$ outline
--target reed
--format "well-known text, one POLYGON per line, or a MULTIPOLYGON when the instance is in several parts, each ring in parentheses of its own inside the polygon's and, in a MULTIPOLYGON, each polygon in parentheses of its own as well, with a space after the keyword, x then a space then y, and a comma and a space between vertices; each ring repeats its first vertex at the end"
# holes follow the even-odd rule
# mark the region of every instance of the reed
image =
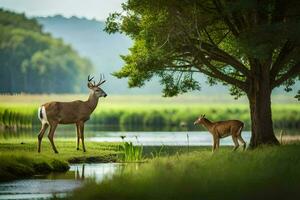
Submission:
MULTIPOLYGON (((146 106, 139 104, 133 105, 130 103, 120 105, 116 104, 107 104, 101 105, 95 110, 87 124, 91 125, 110 126, 116 126, 120 127, 124 130, 127 130, 137 126, 147 128, 148 127, 160 129, 166 127, 171 128, 173 127, 180 128, 180 124, 185 123, 189 130, 194 128, 193 122, 198 118, 200 114, 206 114, 212 121, 216 121, 228 119, 239 119, 245 123, 245 130, 250 130, 250 118, 248 105, 244 104, 203 104, 199 105, 195 104, 167 104, 153 103, 146 106)), ((41 125, 37 117, 37 111, 38 105, 29 103, 9 104, 0 104, 0 127, 13 128, 31 128, 32 126, 41 125)), ((272 114, 274 127, 277 129, 300 129, 300 107, 296 104, 274 104, 272 107, 272 114)))
POLYGON ((119 146, 120 151, 124 153, 122 154, 118 154, 123 157, 123 161, 126 162, 137 162, 142 160, 143 158, 143 146, 134 146, 132 142, 125 142, 119 146))

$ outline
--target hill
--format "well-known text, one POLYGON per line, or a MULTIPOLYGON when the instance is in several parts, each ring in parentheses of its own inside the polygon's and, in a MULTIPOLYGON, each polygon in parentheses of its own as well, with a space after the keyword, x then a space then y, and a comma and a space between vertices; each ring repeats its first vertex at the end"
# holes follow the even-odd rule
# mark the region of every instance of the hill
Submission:
MULTIPOLYGON (((108 81, 106 85, 104 86, 108 94, 161 94, 161 87, 159 81, 155 80, 148 83, 144 87, 140 88, 129 89, 127 85, 127 80, 120 80, 112 76, 111 73, 118 70, 122 67, 123 62, 119 55, 126 55, 128 52, 128 48, 132 45, 132 41, 126 36, 119 34, 114 34, 110 35, 103 31, 105 26, 105 22, 76 17, 66 18, 60 15, 49 17, 39 17, 35 19, 43 26, 43 30, 50 33, 55 37, 61 38, 68 43, 82 55, 90 59, 93 63, 95 67, 95 74, 104 73, 108 81)), ((206 79, 203 75, 199 75, 200 82, 202 87, 200 93, 205 95, 210 94, 224 94, 228 95, 228 91, 227 88, 221 85, 216 85, 210 88, 206 83, 206 79)), ((282 93, 282 89, 276 89, 273 94, 282 93)), ((300 84, 298 82, 295 88, 299 88, 300 84)), ((193 94, 200 94, 197 91, 193 94)))
MULTIPOLYGON (((129 53, 128 48, 132 45, 132 41, 126 36, 119 34, 114 34, 110 35, 103 31, 105 24, 103 21, 91 20, 76 17, 66 18, 60 15, 50 17, 39 17, 35 19, 43 26, 43 30, 50 33, 55 37, 63 39, 67 43, 68 43, 82 55, 90 59, 93 63, 96 69, 95 74, 104 73, 108 83, 104 86, 109 94, 161 94, 161 88, 160 83, 156 80, 152 81, 141 88, 137 88, 129 89, 127 85, 127 80, 120 80, 112 76, 111 73, 118 70, 123 66, 123 62, 120 56, 129 53)), ((211 94, 219 92, 227 93, 223 86, 215 86, 208 89, 205 83, 205 79, 202 75, 201 77, 203 85, 202 92, 206 94, 211 94)))
POLYGON ((23 92, 28 93, 67 93, 82 92, 86 87, 82 88, 80 84, 86 79, 82 72, 87 72, 92 69, 92 65, 87 59, 80 57, 76 51, 70 46, 65 44, 62 40, 53 38, 50 34, 43 32, 40 24, 34 19, 29 19, 23 14, 16 13, 0 9, 0 93, 19 93, 23 92))
POLYGON ((54 37, 63 39, 67 43, 79 52, 79 54, 88 58, 91 60, 95 67, 95 73, 97 79, 100 73, 103 73, 108 82, 103 86, 107 91, 108 94, 156 94, 160 92, 160 88, 159 83, 154 82, 144 88, 138 89, 128 89, 126 80, 120 80, 112 76, 111 73, 120 69, 123 63, 120 57, 121 54, 127 54, 128 50, 132 42, 128 37, 120 34, 114 34, 110 35, 103 31, 105 24, 104 22, 74 17, 68 18, 59 15, 51 17, 40 17, 36 18, 43 27, 44 31, 51 33, 54 37))

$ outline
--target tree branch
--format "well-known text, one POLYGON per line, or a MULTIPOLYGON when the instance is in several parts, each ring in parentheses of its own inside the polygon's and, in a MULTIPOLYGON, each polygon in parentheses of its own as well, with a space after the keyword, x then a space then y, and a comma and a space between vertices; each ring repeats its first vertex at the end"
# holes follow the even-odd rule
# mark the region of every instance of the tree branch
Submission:
MULTIPOLYGON (((205 75, 206 74, 212 77, 219 79, 228 83, 232 85, 236 86, 242 90, 245 91, 247 90, 247 86, 245 82, 239 80, 231 77, 221 72, 214 66, 208 61, 202 53, 199 53, 200 59, 199 61, 201 62, 211 70, 211 72, 207 71, 205 71, 205 75)), ((203 70, 199 64, 194 66, 200 71, 203 70)))
POLYGON ((205 27, 204 29, 204 33, 205 32, 209 40, 212 44, 212 45, 217 46, 215 42, 213 40, 210 35, 207 31, 205 27))
POLYGON ((296 76, 300 74, 300 62, 297 63, 292 67, 284 74, 279 78, 278 79, 271 82, 271 87, 272 89, 281 85, 282 83, 290 78, 296 77, 296 76))
POLYGON ((222 38, 217 42, 217 45, 219 45, 226 37, 230 31, 226 32, 222 38))
POLYGON ((159 47, 157 48, 162 48, 165 44, 169 42, 169 39, 171 31, 170 31, 167 36, 167 38, 163 44, 159 47))
POLYGON ((226 75, 221 72, 215 67, 208 62, 206 58, 206 60, 204 63, 211 71, 206 70, 198 64, 194 63, 195 64, 185 65, 166 65, 167 68, 163 71, 180 72, 191 72, 202 73, 210 77, 218 79, 226 82, 230 84, 234 85, 243 90, 247 89, 246 88, 246 84, 243 82, 226 75), (196 68, 198 70, 193 70, 192 68, 196 68), (189 69, 182 69, 184 68, 191 68, 189 69))
POLYGON ((166 69, 160 71, 165 71, 180 72, 193 72, 200 73, 200 71, 198 70, 191 70, 177 69, 169 68, 171 69, 166 68, 166 69))
POLYGON ((167 64, 166 63, 166 67, 180 68, 189 68, 194 66, 191 64, 181 65, 167 64))
POLYGON ((247 77, 250 77, 250 71, 240 62, 235 58, 226 52, 222 50, 217 47, 210 45, 206 43, 202 42, 201 45, 202 48, 208 52, 206 53, 210 56, 212 56, 219 61, 223 62, 230 65, 238 71, 239 71, 247 77))
POLYGON ((276 80, 275 79, 280 70, 284 67, 284 63, 286 60, 289 54, 294 50, 294 46, 290 40, 288 40, 284 45, 281 50, 276 60, 272 66, 270 73, 270 76, 272 80, 276 80))
POLYGON ((236 29, 234 25, 230 20, 228 16, 224 12, 224 8, 222 6, 220 1, 218 0, 214 0, 213 2, 216 8, 216 9, 223 18, 225 23, 229 28, 231 32, 232 32, 234 36, 238 37, 239 33, 237 29, 236 29))
MULTIPOLYGON (((245 75, 246 77, 250 77, 250 71, 240 62, 235 58, 226 52, 217 47, 217 46, 212 39, 206 29, 204 29, 204 30, 207 35, 209 39, 213 44, 211 44, 204 42, 200 41, 200 46, 201 44, 200 50, 201 52, 201 47, 202 48, 207 51, 208 55, 211 56, 213 55, 216 58, 218 58, 218 61, 223 62, 230 65, 238 71, 245 75)), ((192 37, 190 32, 188 30, 184 25, 183 20, 180 15, 180 13, 179 12, 176 16, 182 27, 182 29, 185 33, 189 42, 191 47, 195 49, 195 43, 199 42, 198 38, 196 38, 192 37)), ((225 38, 226 36, 228 34, 225 34, 225 38)), ((218 4, 217 0, 216 3, 218 4)), ((196 28, 197 30, 197 25, 196 28)))

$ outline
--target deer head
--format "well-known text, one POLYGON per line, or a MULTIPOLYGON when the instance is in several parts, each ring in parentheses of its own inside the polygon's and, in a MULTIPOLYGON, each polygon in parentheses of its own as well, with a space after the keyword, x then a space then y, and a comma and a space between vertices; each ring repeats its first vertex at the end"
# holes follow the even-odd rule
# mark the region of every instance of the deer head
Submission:
POLYGON ((92 81, 94 77, 90 77, 90 74, 88 77, 88 83, 87 85, 88 87, 97 98, 101 97, 105 97, 108 95, 100 88, 100 84, 101 85, 107 80, 104 80, 104 75, 100 74, 100 79, 98 83, 96 84, 94 80, 92 83, 92 81))
POLYGON ((194 122, 194 125, 201 124, 203 124, 203 120, 205 119, 205 115, 206 114, 202 115, 194 122))

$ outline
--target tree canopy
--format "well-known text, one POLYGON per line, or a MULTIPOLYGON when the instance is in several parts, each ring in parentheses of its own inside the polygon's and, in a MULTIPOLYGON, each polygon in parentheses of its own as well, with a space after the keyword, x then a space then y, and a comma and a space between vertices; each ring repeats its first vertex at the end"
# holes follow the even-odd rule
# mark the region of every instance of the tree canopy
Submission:
POLYGON ((92 65, 90 61, 79 56, 77 52, 67 45, 61 40, 52 38, 50 34, 44 33, 41 26, 33 19, 28 19, 22 14, 16 14, 8 11, 0 10, 0 86, 0 92, 5 93, 16 93, 20 92, 37 93, 49 93, 53 92, 64 93, 78 92, 85 88, 85 84, 81 83, 86 80, 86 76, 92 69, 92 65))
POLYGON ((300 2, 296 0, 285 1, 281 0, 264 0, 260 1, 246 0, 171 0, 167 1, 161 0, 128 0, 123 6, 123 11, 119 13, 112 13, 107 19, 106 31, 110 33, 119 32, 125 33, 135 41, 129 55, 121 56, 126 63, 121 70, 114 74, 120 78, 129 78, 129 87, 139 87, 143 85, 154 76, 160 77, 160 81, 164 87, 163 92, 165 96, 172 96, 192 90, 199 90, 200 86, 195 73, 201 73, 206 75, 209 83, 213 85, 219 82, 229 86, 231 94, 237 98, 245 93, 248 97, 250 108, 252 134, 250 143, 250 147, 256 147, 262 144, 279 144, 274 134, 271 110, 271 93, 274 88, 284 84, 286 91, 290 91, 291 87, 300 76, 300 43, 299 39, 300 29, 300 2))
POLYGON ((290 86, 294 84, 300 72, 299 42, 300 24, 300 6, 298 1, 283 1, 279 0, 265 1, 259 1, 245 0, 241 1, 201 0, 185 0, 181 1, 175 0, 166 1, 160 0, 156 1, 146 0, 131 0, 124 4, 122 13, 112 13, 107 20, 106 32, 113 33, 118 31, 124 33, 131 37, 135 42, 128 55, 122 57, 126 64, 121 70, 115 73, 118 78, 129 77, 129 87, 139 87, 155 75, 161 77, 161 82, 165 87, 163 91, 166 96, 170 96, 200 88, 195 73, 199 72, 207 75, 208 82, 212 85, 218 82, 229 85, 232 94, 239 96, 250 89, 250 78, 256 73, 253 66, 257 64, 262 65, 262 68, 268 68, 269 72, 271 89, 284 84, 287 91, 292 90, 290 86))

